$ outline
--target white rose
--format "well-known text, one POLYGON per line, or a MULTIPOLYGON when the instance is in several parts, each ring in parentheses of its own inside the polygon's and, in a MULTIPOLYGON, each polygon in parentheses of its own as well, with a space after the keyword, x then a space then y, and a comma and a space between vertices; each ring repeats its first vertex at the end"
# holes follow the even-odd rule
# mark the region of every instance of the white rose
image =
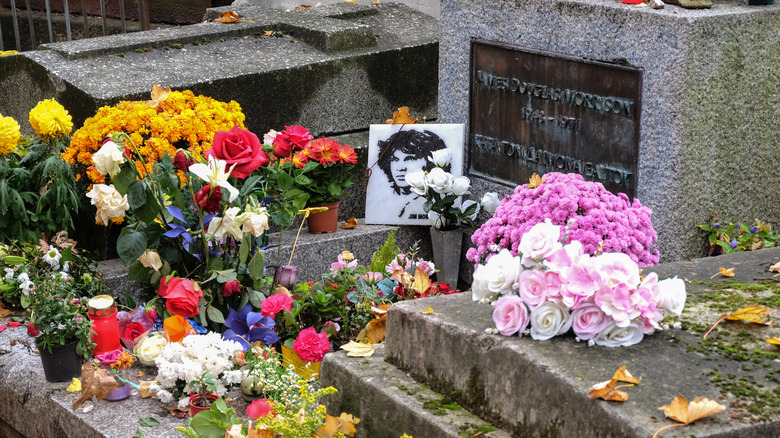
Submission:
POLYGON ((430 211, 428 214, 429 221, 431 226, 438 229, 446 228, 451 222, 445 217, 434 211, 430 211))
POLYGON ((92 157, 95 168, 101 175, 109 174, 112 178, 120 171, 120 167, 124 160, 123 150, 113 141, 107 141, 92 157))
POLYGON ((152 268, 156 271, 159 271, 162 267, 162 263, 159 254, 156 250, 148 249, 139 257, 139 260, 143 266, 148 268, 152 268))
POLYGON ((442 194, 449 194, 452 188, 453 176, 449 173, 440 168, 436 167, 429 172, 427 176, 427 182, 429 187, 437 193, 442 194))
POLYGON ((153 332, 141 339, 135 346, 133 352, 142 364, 149 366, 155 366, 155 359, 160 356, 164 348, 168 343, 162 332, 153 332))
POLYGON ((255 211, 251 210, 239 216, 240 220, 238 221, 242 223, 242 231, 252 234, 255 238, 261 236, 265 231, 269 230, 268 217, 267 210, 263 207, 261 207, 255 211))
MULTIPOLYGON (((239 207, 231 207, 226 210, 221 222, 224 233, 226 233, 235 239, 240 241, 243 237, 243 231, 241 230, 242 222, 238 217, 239 207)), ((245 217, 240 219, 246 219, 245 217)))
POLYGON ((410 185, 412 191, 419 195, 423 196, 426 193, 428 186, 427 184, 425 171, 421 170, 407 173, 405 177, 405 181, 410 185))
POLYGON ((627 327, 618 327, 614 322, 610 322, 605 328, 590 340, 597 345, 607 347, 630 346, 638 343, 644 338, 643 330, 637 321, 631 321, 627 327))
POLYGON ((451 154, 449 149, 440 149, 431 152, 430 161, 434 163, 437 167, 445 167, 450 164, 451 158, 451 154))
POLYGON ((474 301, 479 301, 492 299, 497 294, 490 290, 488 286, 489 280, 488 273, 485 265, 478 265, 472 276, 472 284, 471 288, 472 292, 472 297, 474 301))
POLYGON ((521 269, 519 257, 512 256, 508 249, 502 249, 499 253, 490 258, 486 263, 485 270, 488 280, 488 287, 493 294, 505 294, 518 290, 517 280, 521 269))
POLYGON ((130 208, 126 196, 120 195, 113 185, 109 186, 102 184, 94 184, 92 190, 86 194, 91 200, 91 204, 97 206, 96 222, 108 225, 110 219, 115 218, 124 217, 126 211, 130 208))
POLYGON ((656 306, 659 310, 680 316, 684 307, 687 296, 684 280, 675 277, 670 279, 666 279, 658 282, 658 285, 660 292, 656 306))
POLYGON ((264 144, 268 145, 272 145, 278 132, 272 129, 270 131, 265 134, 264 133, 263 140, 264 144))
POLYGON ((475 220, 480 210, 479 206, 475 201, 471 200, 466 200, 461 204, 460 209, 461 213, 466 214, 466 212, 472 205, 476 205, 477 206, 474 210, 472 214, 468 216, 472 221, 475 220))
POLYGON ((536 340, 547 340, 555 336, 565 333, 571 328, 572 322, 571 316, 568 309, 562 304, 546 301, 532 310, 530 317, 530 322, 531 326, 530 333, 532 338, 536 340))
POLYGON ((470 188, 470 181, 467 177, 463 176, 458 176, 453 179, 451 187, 452 194, 459 196, 466 194, 470 188))
POLYGON ((496 192, 489 192, 484 194, 480 202, 481 206, 487 213, 492 215, 498 207, 500 205, 500 201, 496 192))
POLYGON ((531 260, 543 259, 552 254, 562 247, 560 240, 560 227, 551 223, 550 218, 544 221, 535 225, 521 237, 520 243, 518 247, 518 252, 523 254, 523 265, 530 266, 534 264, 531 260))

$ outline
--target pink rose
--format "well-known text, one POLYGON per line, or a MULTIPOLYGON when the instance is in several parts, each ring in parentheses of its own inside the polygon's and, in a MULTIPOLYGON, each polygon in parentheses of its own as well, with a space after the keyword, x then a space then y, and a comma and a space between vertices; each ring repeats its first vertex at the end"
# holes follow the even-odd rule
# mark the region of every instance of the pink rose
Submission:
POLYGON ((198 305, 203 293, 199 286, 191 280, 174 277, 162 277, 158 293, 159 296, 166 299, 166 308, 173 314, 185 317, 193 317, 199 313, 198 305))
POLYGON ((245 178, 251 174, 251 172, 262 166, 267 165, 270 161, 270 155, 262 149, 262 144, 257 135, 236 125, 229 131, 219 131, 215 132, 212 148, 205 152, 205 156, 213 156, 225 161, 228 166, 236 165, 230 175, 239 178, 245 178))
POLYGON ((286 130, 280 132, 275 135, 273 143, 275 156, 283 158, 289 157, 295 149, 304 149, 309 142, 314 138, 305 127, 294 125, 292 126, 286 126, 286 130))
POLYGON ((513 295, 506 295, 499 298, 495 303, 495 307, 492 317, 497 329, 501 335, 508 336, 518 333, 522 336, 522 333, 528 325, 529 321, 529 315, 528 310, 520 297, 513 295))
POLYGON ((547 287, 546 276, 543 271, 533 269, 531 270, 525 270, 520 273, 518 281, 519 288, 518 292, 520 297, 528 306, 531 310, 547 300, 547 287))
POLYGON ((523 256, 523 264, 526 266, 533 266, 536 261, 543 259, 561 248, 560 237, 560 231, 561 227, 551 223, 550 218, 544 221, 535 225, 522 236, 520 243, 517 249, 523 256))
POLYGON ((222 285, 222 295, 225 297, 229 297, 236 293, 240 292, 240 284, 237 280, 233 280, 227 282, 222 285))
POLYGON ((261 316, 269 316, 273 319, 277 313, 283 310, 291 311, 292 300, 289 296, 283 293, 272 295, 261 303, 261 316))
POLYGON ((607 327, 612 320, 593 302, 589 301, 584 303, 572 312, 572 328, 576 336, 583 340, 588 340, 592 338, 607 327))
POLYGON ((330 345, 326 333, 317 333, 315 329, 310 327, 301 331, 293 344, 293 348, 295 352, 303 361, 310 362, 321 362, 325 354, 330 351, 330 345))

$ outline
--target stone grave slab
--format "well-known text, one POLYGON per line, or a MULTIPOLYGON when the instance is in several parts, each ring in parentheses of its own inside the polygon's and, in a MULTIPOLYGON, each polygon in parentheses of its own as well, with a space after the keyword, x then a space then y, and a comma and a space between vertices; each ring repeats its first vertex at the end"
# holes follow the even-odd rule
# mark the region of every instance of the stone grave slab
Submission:
MULTIPOLYGON (((679 393, 690 400, 696 397, 710 397, 728 407, 724 413, 663 432, 662 437, 760 437, 780 435, 780 388, 780 350, 762 340, 780 335, 778 327, 736 322, 722 322, 705 341, 703 334, 721 315, 755 303, 775 304, 780 300, 780 292, 774 272, 766 272, 769 266, 780 261, 780 248, 756 251, 661 265, 644 269, 645 273, 655 271, 663 278, 678 276, 685 279, 688 292, 687 309, 681 318, 681 328, 671 328, 646 337, 638 345, 620 348, 591 347, 585 342, 576 342, 572 334, 547 341, 487 334, 484 329, 492 328, 492 306, 475 304, 468 293, 395 303, 389 311, 385 351, 388 361, 435 390, 440 391, 482 418, 516 436, 543 437, 648 437, 663 426, 673 423, 657 408, 670 403, 679 393), (625 389, 630 398, 622 403, 588 399, 587 394, 593 385, 610 379, 615 371, 624 364, 634 376, 642 378, 641 384, 625 389), (736 269, 733 280, 717 275, 721 266, 736 269), (422 314, 429 307, 433 309, 433 314, 422 314)), ((769 316, 776 319, 779 315, 775 309, 769 316)))

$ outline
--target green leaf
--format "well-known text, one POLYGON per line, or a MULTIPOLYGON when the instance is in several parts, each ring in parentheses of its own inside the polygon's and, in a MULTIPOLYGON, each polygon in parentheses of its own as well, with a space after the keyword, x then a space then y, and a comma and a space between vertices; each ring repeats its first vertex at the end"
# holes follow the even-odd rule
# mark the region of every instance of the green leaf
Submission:
POLYGON ((130 280, 144 283, 150 281, 151 275, 148 268, 144 267, 139 260, 135 259, 128 268, 128 277, 130 280))
POLYGON ((133 438, 141 438, 143 437, 143 433, 141 429, 139 428, 137 428, 135 435, 134 434, 133 438))
POLYGON ((279 173, 277 179, 279 189, 283 192, 290 189, 293 184, 293 178, 289 174, 283 173, 279 173))
POLYGON ((3 264, 13 265, 16 265, 21 264, 27 261, 24 257, 16 256, 7 256, 3 257, 3 264))
POLYGON ((231 269, 232 270, 225 270, 219 271, 217 272, 217 276, 216 278, 219 283, 226 283, 230 281, 236 280, 237 276, 236 271, 231 269))
POLYGON ((150 417, 145 417, 147 418, 141 418, 139 421, 141 425, 142 426, 147 427, 151 427, 156 426, 160 424, 160 422, 154 418, 150 417))
POLYGON ((246 262, 248 257, 250 246, 252 246, 253 241, 253 237, 248 233, 244 233, 244 234, 239 250, 239 264, 244 265, 246 262))
MULTIPOLYGON (((260 308, 263 301, 264 301, 265 297, 262 293, 254 289, 248 288, 245 293, 248 297, 249 300, 255 308, 260 308)), ((243 306, 239 307, 243 309, 243 306)), ((244 305, 245 307, 245 302, 244 305)))
POLYGON ((132 231, 125 228, 117 240, 117 250, 118 254, 125 265, 128 266, 145 252, 147 248, 147 243, 145 235, 143 232, 132 231), (125 230, 129 230, 126 233, 125 230))
POLYGON ((264 276, 265 258, 265 250, 257 250, 253 257, 251 259, 248 265, 249 276, 252 280, 256 281, 264 276))
POLYGON ((222 324, 225 322, 224 316, 223 315, 219 310, 214 307, 210 305, 208 306, 207 307, 207 313, 210 320, 217 323, 222 324))
POLYGON ((155 248, 159 245, 160 239, 164 231, 160 223, 152 222, 143 230, 147 240, 147 248, 155 248))
POLYGON ((136 175, 132 168, 128 163, 123 164, 119 173, 112 178, 112 183, 118 192, 122 195, 127 194, 129 186, 136 180, 136 175))
POLYGON ((132 309, 134 309, 136 306, 134 299, 132 298, 128 292, 125 292, 125 299, 128 307, 132 309))

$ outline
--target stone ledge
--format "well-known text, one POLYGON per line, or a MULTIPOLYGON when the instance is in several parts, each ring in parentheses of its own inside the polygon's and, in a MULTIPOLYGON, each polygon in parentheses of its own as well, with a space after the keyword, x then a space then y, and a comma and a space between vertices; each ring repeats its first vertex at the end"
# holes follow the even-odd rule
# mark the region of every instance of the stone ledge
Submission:
POLYGON ((415 381, 411 377, 383 360, 385 353, 384 345, 378 345, 373 356, 364 358, 348 357, 344 351, 325 355, 320 382, 323 386, 335 386, 340 391, 324 400, 329 412, 347 412, 361 419, 359 426, 359 437, 384 438, 399 438, 403 433, 426 438, 455 438, 463 436, 474 436, 479 432, 483 432, 478 436, 486 438, 508 438, 509 434, 504 431, 498 430, 458 406, 448 404, 449 408, 441 406, 442 396, 415 381))
MULTIPOLYGON (((757 399, 738 397, 714 382, 717 375, 737 386, 756 386, 755 390, 771 394, 777 387, 777 379, 768 377, 773 373, 780 373, 780 363, 756 349, 777 352, 770 344, 758 345, 748 361, 731 360, 724 356, 739 337, 747 336, 758 340, 779 335, 779 328, 737 323, 720 325, 713 335, 718 345, 707 348, 701 339, 702 333, 691 330, 671 329, 648 336, 638 345, 624 348, 588 347, 587 343, 578 343, 569 335, 545 341, 485 334, 485 328, 492 328, 491 306, 475 304, 468 293, 395 303, 388 313, 386 348, 389 361, 435 389, 443 392, 482 417, 518 436, 648 437, 664 425, 671 424, 658 409, 680 394, 688 398, 711 397, 728 406, 727 412, 684 427, 665 431, 663 437, 749 437, 780 436, 780 421, 776 416, 761 420, 751 417, 750 411, 765 409, 757 399), (631 398, 622 404, 590 399, 586 396, 593 384, 607 381, 622 364, 643 381, 627 391, 631 398), (422 314, 429 306, 435 311, 432 315, 422 314)), ((649 267, 644 272, 656 272, 663 277, 678 276, 707 283, 720 266, 735 267, 737 282, 752 282, 773 277, 766 268, 780 259, 780 248, 649 267)), ((712 290, 706 284, 687 282, 689 313, 682 318, 701 318, 702 324, 712 325, 720 314, 703 308, 697 296, 712 290)))

